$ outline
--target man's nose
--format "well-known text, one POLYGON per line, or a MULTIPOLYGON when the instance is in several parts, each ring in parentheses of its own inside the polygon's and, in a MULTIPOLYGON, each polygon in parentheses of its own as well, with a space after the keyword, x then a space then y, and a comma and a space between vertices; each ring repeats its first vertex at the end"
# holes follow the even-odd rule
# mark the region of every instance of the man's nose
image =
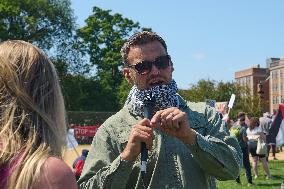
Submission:
POLYGON ((151 74, 156 75, 160 73, 160 70, 155 66, 157 65, 153 64, 152 63, 151 74))

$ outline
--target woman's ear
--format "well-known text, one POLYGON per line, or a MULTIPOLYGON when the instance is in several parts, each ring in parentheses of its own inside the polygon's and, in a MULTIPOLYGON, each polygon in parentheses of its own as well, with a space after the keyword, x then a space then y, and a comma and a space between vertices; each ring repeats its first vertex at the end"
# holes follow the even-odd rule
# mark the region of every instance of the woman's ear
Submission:
POLYGON ((132 85, 134 84, 133 80, 131 76, 130 69, 128 68, 124 68, 123 70, 123 74, 125 78, 131 86, 132 85))

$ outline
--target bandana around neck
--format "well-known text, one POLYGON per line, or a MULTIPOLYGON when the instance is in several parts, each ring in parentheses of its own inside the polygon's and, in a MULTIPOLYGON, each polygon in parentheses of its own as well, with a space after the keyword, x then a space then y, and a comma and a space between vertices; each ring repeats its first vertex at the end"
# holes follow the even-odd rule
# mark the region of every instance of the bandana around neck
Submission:
POLYGON ((173 79, 169 84, 156 86, 146 90, 139 90, 136 85, 133 86, 130 91, 124 106, 129 105, 131 106, 131 112, 142 117, 144 117, 144 107, 146 102, 151 99, 154 105, 154 112, 171 107, 178 107, 178 103, 177 86, 176 82, 173 79))

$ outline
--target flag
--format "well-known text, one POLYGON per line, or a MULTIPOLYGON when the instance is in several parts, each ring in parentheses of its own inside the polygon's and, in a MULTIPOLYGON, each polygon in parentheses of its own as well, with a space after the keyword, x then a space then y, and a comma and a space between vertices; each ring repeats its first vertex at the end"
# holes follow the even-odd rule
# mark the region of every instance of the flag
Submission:
POLYGON ((284 104, 279 104, 279 108, 278 112, 275 117, 275 119, 273 121, 269 130, 269 134, 271 138, 275 138, 276 140, 276 145, 280 145, 284 144, 284 120, 283 122, 284 114, 284 104))
POLYGON ((284 145, 284 122, 283 120, 279 129, 279 131, 276 137, 276 145, 279 146, 284 145))

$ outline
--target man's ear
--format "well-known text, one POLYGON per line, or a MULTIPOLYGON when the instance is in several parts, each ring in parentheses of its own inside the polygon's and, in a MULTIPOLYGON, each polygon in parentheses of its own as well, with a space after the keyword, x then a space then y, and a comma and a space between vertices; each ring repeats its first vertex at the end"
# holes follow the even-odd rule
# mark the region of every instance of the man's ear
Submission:
POLYGON ((173 73, 174 69, 173 63, 170 59, 171 63, 170 61, 171 65, 171 69, 173 70, 171 70, 173 73))
POLYGON ((128 68, 123 68, 123 74, 125 78, 131 86, 132 85, 134 84, 132 77, 131 79, 131 76, 130 69, 128 68))

